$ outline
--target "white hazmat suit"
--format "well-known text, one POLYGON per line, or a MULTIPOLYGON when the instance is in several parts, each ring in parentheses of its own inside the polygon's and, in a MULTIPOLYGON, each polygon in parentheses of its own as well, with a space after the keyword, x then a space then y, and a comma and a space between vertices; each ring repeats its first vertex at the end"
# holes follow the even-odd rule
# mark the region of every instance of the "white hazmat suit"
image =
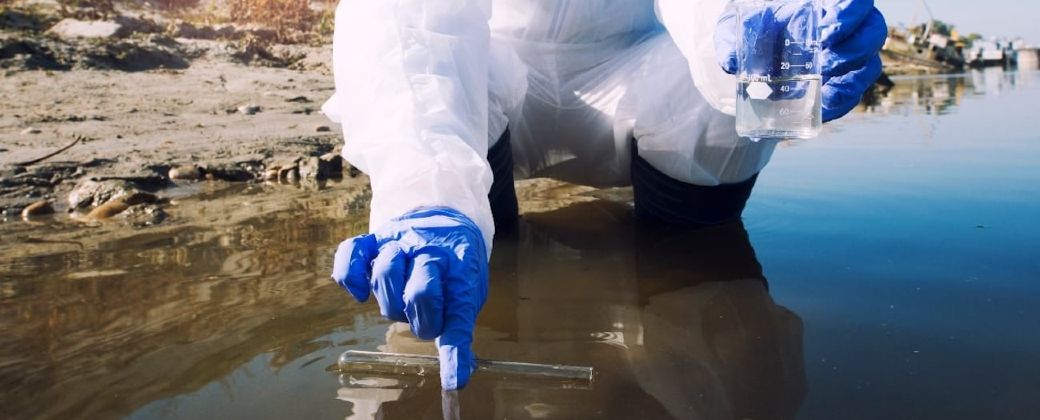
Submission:
POLYGON ((546 176, 593 186, 629 185, 630 142, 637 138, 638 154, 659 171, 679 181, 704 187, 746 181, 767 164, 776 142, 752 142, 736 135, 734 116, 736 80, 719 67, 712 41, 716 24, 728 0, 341 0, 336 12, 334 43, 335 94, 323 105, 323 113, 342 126, 345 139, 344 158, 370 176, 373 190, 370 225, 373 230, 391 219, 423 206, 446 206, 465 214, 478 225, 489 248, 495 230, 487 195, 493 180, 485 153, 509 126, 517 176, 546 176))

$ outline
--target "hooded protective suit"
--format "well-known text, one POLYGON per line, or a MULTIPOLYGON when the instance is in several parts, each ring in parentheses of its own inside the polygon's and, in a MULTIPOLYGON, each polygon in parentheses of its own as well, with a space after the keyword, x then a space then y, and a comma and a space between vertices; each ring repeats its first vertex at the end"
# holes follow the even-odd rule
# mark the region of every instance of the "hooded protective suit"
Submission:
MULTIPOLYGON (((754 142, 737 136, 734 120, 736 80, 724 71, 735 56, 736 16, 725 0, 342 0, 336 12, 334 51, 335 94, 322 110, 342 126, 345 139, 344 157, 371 177, 371 233, 344 240, 336 250, 332 278, 361 302, 374 295, 385 318, 409 323, 416 337, 437 339, 442 387, 449 390, 464 387, 475 365, 471 349, 474 324, 487 295, 487 265, 495 224, 488 197, 494 178, 487 158, 489 149, 508 128, 515 174, 522 176, 546 176, 593 186, 627 185, 635 168, 637 212, 665 203, 675 215, 712 198, 674 196, 688 186, 741 198, 731 212, 738 216, 758 172, 767 164, 776 142, 754 142), (640 183, 646 192, 647 179, 668 186, 660 201, 645 200, 639 207, 640 183)), ((884 19, 869 0, 822 0, 822 94, 824 119, 834 119, 849 111, 882 69, 877 53, 887 34, 884 19)))
POLYGON ((713 44, 713 33, 727 0, 431 0, 365 1, 342 0, 335 16, 334 65, 337 92, 322 108, 331 119, 342 124, 345 140, 344 157, 372 178, 371 227, 376 227, 415 208, 442 206, 458 210, 477 224, 490 248, 494 226, 487 198, 492 179, 485 151, 509 127, 518 176, 546 176, 593 186, 616 186, 629 184, 630 140, 638 138, 638 154, 663 173, 685 183, 708 186, 744 181, 760 171, 770 158, 775 142, 755 143, 736 136, 734 114, 735 79, 720 69, 713 44))

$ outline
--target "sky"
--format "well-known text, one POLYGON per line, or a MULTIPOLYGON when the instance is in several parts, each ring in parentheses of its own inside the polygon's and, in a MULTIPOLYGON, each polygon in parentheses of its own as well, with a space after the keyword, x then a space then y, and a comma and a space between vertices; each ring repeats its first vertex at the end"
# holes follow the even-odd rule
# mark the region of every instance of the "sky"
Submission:
MULTIPOLYGON (((936 19, 952 24, 963 34, 977 32, 986 36, 1022 36, 1029 44, 1040 45, 1040 0, 930 0, 927 1, 936 19)), ((875 0, 875 5, 884 13, 891 27, 902 23, 908 25, 913 23, 915 9, 919 9, 918 22, 923 21, 927 16, 920 4, 920 0, 875 0)))

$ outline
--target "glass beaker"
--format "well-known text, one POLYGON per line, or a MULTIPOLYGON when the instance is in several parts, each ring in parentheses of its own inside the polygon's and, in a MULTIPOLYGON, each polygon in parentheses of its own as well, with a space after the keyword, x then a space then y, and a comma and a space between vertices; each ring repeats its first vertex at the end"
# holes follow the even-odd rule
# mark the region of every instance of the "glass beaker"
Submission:
POLYGON ((736 115, 738 135, 755 139, 804 139, 816 137, 822 125, 822 102, 821 97, 822 77, 817 57, 820 47, 820 7, 817 0, 736 0, 738 32, 737 36, 738 84, 736 115))

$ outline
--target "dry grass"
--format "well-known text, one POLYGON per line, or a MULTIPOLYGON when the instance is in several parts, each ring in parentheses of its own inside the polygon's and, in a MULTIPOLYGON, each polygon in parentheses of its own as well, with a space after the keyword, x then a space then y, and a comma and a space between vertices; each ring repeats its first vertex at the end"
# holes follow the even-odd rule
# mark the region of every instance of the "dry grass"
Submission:
POLYGON ((308 0, 229 0, 230 16, 233 21, 241 23, 254 23, 269 27, 277 31, 281 37, 286 37, 289 33, 298 31, 305 32, 311 31, 316 17, 315 13, 310 9, 308 0))

